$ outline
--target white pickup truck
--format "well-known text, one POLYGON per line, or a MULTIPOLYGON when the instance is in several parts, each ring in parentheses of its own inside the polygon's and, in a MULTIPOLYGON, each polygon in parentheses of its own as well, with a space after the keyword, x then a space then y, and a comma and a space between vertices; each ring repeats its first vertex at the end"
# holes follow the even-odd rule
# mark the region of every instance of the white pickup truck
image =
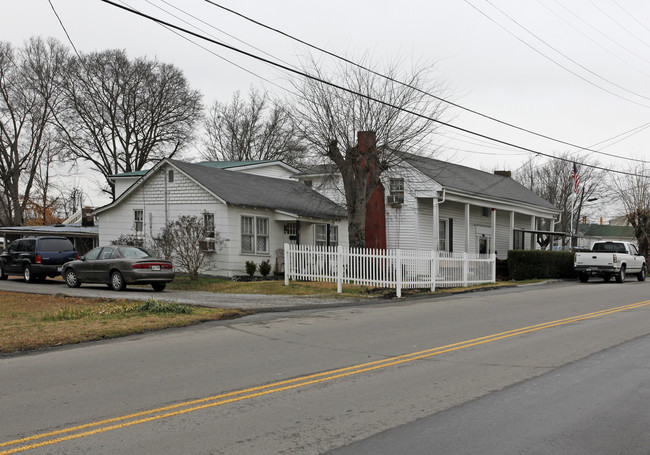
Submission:
POLYGON ((580 281, 587 282, 590 276, 599 276, 608 282, 613 275, 618 283, 624 282, 626 274, 636 274, 638 281, 645 281, 647 271, 645 257, 639 253, 637 247, 633 243, 620 241, 602 241, 594 243, 590 252, 576 252, 574 258, 574 270, 578 272, 580 281))

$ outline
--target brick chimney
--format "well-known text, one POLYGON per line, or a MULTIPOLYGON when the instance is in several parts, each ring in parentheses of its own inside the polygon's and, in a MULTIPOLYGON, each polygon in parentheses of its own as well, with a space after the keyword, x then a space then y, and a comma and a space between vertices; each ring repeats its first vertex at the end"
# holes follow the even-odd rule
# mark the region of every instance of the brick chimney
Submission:
MULTIPOLYGON (((385 203, 385 191, 383 185, 380 184, 373 192, 367 202, 366 210, 365 231, 365 244, 366 248, 386 249, 386 226, 385 203)), ((359 151, 363 156, 367 153, 377 153, 376 148, 376 133, 373 131, 359 131, 357 134, 357 146, 359 151)))
POLYGON ((495 170, 494 173, 494 175, 496 175, 510 178, 512 177, 512 173, 511 171, 501 170, 495 170))

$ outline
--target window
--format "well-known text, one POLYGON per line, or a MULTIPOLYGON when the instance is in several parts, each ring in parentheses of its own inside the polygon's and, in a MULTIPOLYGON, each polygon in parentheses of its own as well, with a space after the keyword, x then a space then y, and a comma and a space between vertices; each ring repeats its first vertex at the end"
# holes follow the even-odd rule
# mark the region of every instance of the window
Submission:
POLYGON ((265 217, 242 216, 241 221, 241 249, 242 253, 246 253, 261 254, 269 252, 269 218, 265 217))
POLYGON ((327 225, 325 224, 318 224, 316 225, 315 226, 315 245, 318 246, 327 246, 327 225))
POLYGON ((173 183, 174 181, 174 172, 173 170, 169 170, 168 173, 168 183, 173 183))
POLYGON ((84 256, 84 260, 88 261, 92 260, 96 260, 98 257, 102 248, 101 246, 90 251, 84 256))
POLYGON ((101 253, 101 259, 103 260, 112 259, 114 256, 114 248, 110 247, 104 247, 101 253))
POLYGON ((143 210, 141 209, 135 209, 134 212, 134 230, 136 234, 141 234, 143 231, 144 225, 144 221, 143 210))
MULTIPOLYGON (((316 224, 315 227, 315 237, 314 241, 316 246, 327 246, 327 224, 316 224)), ((329 246, 338 246, 338 226, 334 226, 330 225, 330 241, 329 246)))
POLYGON ((215 251, 215 234, 214 213, 203 212, 203 220, 205 231, 205 239, 201 243, 201 249, 208 251, 215 251))
POLYGON ((404 179, 402 178, 391 178, 390 181, 390 194, 394 196, 404 196, 404 179))
POLYGON ((484 217, 488 217, 490 215, 489 210, 487 207, 482 207, 482 216, 484 217))
POLYGON ((285 223, 284 228, 284 233, 291 236, 295 236, 297 232, 297 223, 293 222, 288 222, 290 223, 285 223))
POLYGON ((256 243, 257 247, 257 253, 268 253, 269 249, 268 248, 269 222, 268 218, 261 217, 257 217, 257 239, 256 243))
POLYGON ((306 186, 311 188, 313 185, 313 181, 311 180, 305 180, 303 181, 306 186))
POLYGON ((448 220, 442 219, 439 222, 439 245, 438 247, 439 251, 448 251, 448 220))

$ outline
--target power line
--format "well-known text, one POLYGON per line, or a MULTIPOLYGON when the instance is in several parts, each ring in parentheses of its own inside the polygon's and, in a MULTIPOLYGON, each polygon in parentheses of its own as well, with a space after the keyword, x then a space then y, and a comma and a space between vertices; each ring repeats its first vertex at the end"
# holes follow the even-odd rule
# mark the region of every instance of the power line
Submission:
POLYGON ((625 51, 650 64, 650 60, 635 52, 629 49, 625 46, 621 44, 616 40, 612 38, 588 22, 583 19, 580 15, 575 13, 566 6, 562 4, 556 0, 552 0, 557 4, 568 12, 574 17, 610 41, 618 46, 625 51))
MULTIPOLYGON (((495 5, 489 0, 484 0, 494 8, 529 34, 560 55, 590 74, 626 92, 650 101, 650 97, 645 96, 636 92, 630 90, 616 83, 609 80, 586 67, 565 54, 538 36, 495 5)), ((615 93, 589 80, 573 71, 547 55, 524 40, 493 19, 479 8, 469 2, 469 0, 466 0, 467 3, 495 24, 527 46, 550 61, 586 82, 617 97, 622 99, 644 107, 650 108, 649 106, 630 99, 615 93)))
MULTIPOLYGON (((616 158, 640 162, 647 162, 642 160, 634 159, 629 158, 607 153, 578 145, 542 134, 510 123, 461 105, 446 99, 424 91, 420 89, 386 75, 382 74, 351 60, 303 40, 274 27, 268 25, 232 9, 224 6, 211 0, 204 0, 205 2, 239 17, 245 20, 286 37, 301 44, 337 59, 390 81, 429 96, 435 99, 455 107, 503 125, 555 142, 582 150, 605 155, 616 158)), ((619 96, 612 92, 608 92, 614 95, 619 96)))
POLYGON ((62 21, 51 0, 48 0, 49 3, 56 17, 64 32, 74 51, 77 56, 77 57, 81 58, 65 26, 62 21))
POLYGON ((538 4, 539 4, 568 25, 570 27, 590 41, 594 44, 599 47, 606 52, 623 63, 647 77, 650 77, 650 74, 647 73, 642 69, 624 59, 619 55, 606 47, 584 32, 570 21, 564 17, 540 0, 537 0, 538 4))
POLYGON ((633 33, 626 27, 620 23, 600 7, 591 0, 587 0, 604 15, 617 25, 624 31, 626 32, 635 39, 645 46, 650 47, 648 44, 633 33))
POLYGON ((519 149, 528 152, 545 156, 567 162, 574 162, 582 166, 611 172, 624 175, 629 175, 641 177, 647 177, 629 172, 619 171, 575 161, 570 159, 559 157, 508 142, 461 127, 452 124, 414 111, 397 106, 387 102, 325 80, 310 74, 286 66, 232 46, 175 25, 163 20, 116 3, 110 0, 100 0, 103 2, 126 11, 157 23, 180 31, 243 55, 274 66, 283 70, 331 87, 366 99, 377 103, 439 124, 455 130, 460 131, 501 144, 519 149))

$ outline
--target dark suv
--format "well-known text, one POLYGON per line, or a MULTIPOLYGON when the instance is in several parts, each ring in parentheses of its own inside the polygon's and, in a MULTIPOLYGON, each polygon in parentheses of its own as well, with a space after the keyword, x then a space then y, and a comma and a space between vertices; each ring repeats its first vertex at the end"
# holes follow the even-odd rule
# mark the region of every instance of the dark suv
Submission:
POLYGON ((44 280, 47 275, 51 278, 60 275, 63 263, 79 258, 71 241, 64 237, 49 237, 29 237, 16 240, 0 255, 0 279, 5 280, 10 275, 22 275, 27 283, 39 280, 44 280))

